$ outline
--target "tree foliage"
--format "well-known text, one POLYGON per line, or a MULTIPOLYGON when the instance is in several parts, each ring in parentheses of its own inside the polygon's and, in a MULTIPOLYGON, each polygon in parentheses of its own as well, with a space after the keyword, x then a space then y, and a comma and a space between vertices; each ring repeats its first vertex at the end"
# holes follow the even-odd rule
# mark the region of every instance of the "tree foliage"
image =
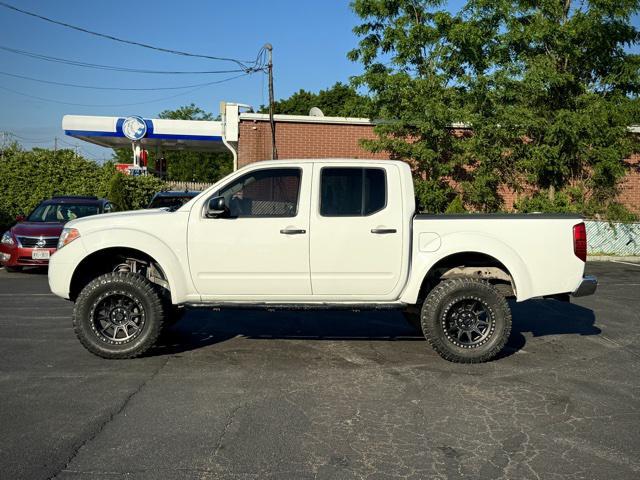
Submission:
MULTIPOLYGON (((76 156, 74 151, 65 149, 56 151, 37 148, 27 152, 17 144, 13 144, 4 150, 0 168, 0 181, 3 186, 0 191, 0 233, 14 223, 16 215, 26 215, 43 200, 58 195, 86 195, 109 198, 111 180, 119 175, 111 163, 100 165, 92 161, 76 156)), ((123 198, 111 199, 121 208, 144 208, 150 200, 152 195, 164 187, 164 182, 154 177, 126 177, 123 181, 123 198)))
MULTIPOLYGON (((465 204, 480 210, 494 210, 502 206, 497 187, 503 183, 519 191, 526 182, 547 197, 546 209, 555 210, 556 193, 579 188, 585 197, 607 209, 617 191, 618 182, 626 174, 623 159, 638 148, 626 129, 638 120, 639 56, 628 51, 640 38, 630 19, 640 8, 638 0, 586 0, 580 3, 569 0, 469 0, 457 14, 442 9, 438 0, 355 0, 351 5, 363 22, 353 30, 360 37, 359 46, 348 54, 351 59, 363 63, 364 71, 355 84, 368 86, 381 116, 390 120, 376 128, 380 139, 366 143, 373 150, 384 150, 413 162, 418 172, 426 178, 423 198, 429 210, 442 211, 460 191, 465 204), (469 139, 451 135, 450 127, 461 121, 473 128, 469 139)), ((573 204, 580 209, 584 203, 573 204)))
POLYGON ((165 183, 161 180, 152 176, 141 176, 137 177, 125 175, 112 169, 111 178, 107 192, 108 197, 112 202, 116 204, 119 210, 134 210, 146 208, 155 193, 165 189, 165 183))
POLYGON ((103 186, 104 176, 102 169, 96 163, 77 157, 72 150, 63 149, 56 152, 44 149, 36 148, 31 151, 25 151, 16 143, 3 151, 3 157, 0 163, 0 181, 3 187, 0 191, 0 226, 6 227, 13 223, 16 215, 26 215, 44 199, 57 195, 93 195, 104 190, 103 186))
MULTIPOLYGON (((363 117, 367 118, 373 115, 372 104, 371 100, 367 96, 359 94, 354 87, 338 82, 331 87, 325 90, 321 90, 317 93, 310 92, 302 89, 287 98, 274 102, 274 112, 278 114, 301 115, 308 115, 311 107, 319 107, 326 116, 357 117, 363 117)), ((261 106, 261 113, 268 113, 268 106, 261 106)))

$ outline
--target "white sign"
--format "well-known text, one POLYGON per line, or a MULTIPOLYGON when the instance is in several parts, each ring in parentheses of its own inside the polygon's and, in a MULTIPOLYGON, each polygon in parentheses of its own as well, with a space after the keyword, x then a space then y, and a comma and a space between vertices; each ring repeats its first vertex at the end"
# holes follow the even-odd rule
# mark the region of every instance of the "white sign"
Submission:
POLYGON ((122 127, 123 132, 125 136, 129 139, 133 141, 139 141, 146 135, 147 131, 147 127, 145 122, 143 118, 138 116, 131 116, 124 120, 122 127))

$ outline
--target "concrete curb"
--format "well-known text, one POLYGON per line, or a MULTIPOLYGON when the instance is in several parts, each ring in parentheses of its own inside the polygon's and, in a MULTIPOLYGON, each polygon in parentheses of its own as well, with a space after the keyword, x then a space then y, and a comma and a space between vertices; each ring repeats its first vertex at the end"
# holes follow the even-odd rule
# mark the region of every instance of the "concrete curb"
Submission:
POLYGON ((621 262, 640 263, 640 256, 620 256, 598 255, 588 255, 587 261, 602 262, 612 262, 616 261, 621 262))

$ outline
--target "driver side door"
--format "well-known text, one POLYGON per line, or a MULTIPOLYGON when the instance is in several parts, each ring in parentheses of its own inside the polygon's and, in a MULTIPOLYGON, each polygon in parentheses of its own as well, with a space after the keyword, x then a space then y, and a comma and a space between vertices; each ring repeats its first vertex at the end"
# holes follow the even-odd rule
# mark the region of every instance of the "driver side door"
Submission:
POLYGON ((233 179, 192 209, 189 222, 188 241, 188 257, 193 281, 203 300, 224 300, 243 301, 293 299, 311 295, 311 285, 309 263, 309 205, 312 163, 301 166, 273 166, 255 169, 233 179), (221 218, 207 218, 204 213, 204 207, 210 199, 219 196, 224 197, 231 214, 221 218))

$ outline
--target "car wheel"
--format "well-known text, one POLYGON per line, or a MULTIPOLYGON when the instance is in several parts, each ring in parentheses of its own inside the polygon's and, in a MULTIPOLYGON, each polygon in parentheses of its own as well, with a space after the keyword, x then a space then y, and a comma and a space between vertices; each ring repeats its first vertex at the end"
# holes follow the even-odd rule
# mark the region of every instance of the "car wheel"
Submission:
POLYGON ((18 266, 13 267, 5 266, 5 270, 10 273, 15 273, 20 272, 22 271, 22 267, 18 266))
POLYGON ((430 292, 423 305, 421 315, 422 328, 426 339, 440 356, 449 361, 461 363, 479 363, 493 359, 504 347, 509 337, 511 329, 511 314, 507 301, 491 284, 483 280, 467 278, 460 278, 443 281, 430 292))
POLYGON ((93 280, 82 291, 76 301, 73 317, 74 330, 81 343, 91 352, 103 358, 113 359, 134 358, 143 354, 154 345, 162 329, 168 314, 168 307, 158 287, 139 274, 127 272, 105 274, 93 280))

